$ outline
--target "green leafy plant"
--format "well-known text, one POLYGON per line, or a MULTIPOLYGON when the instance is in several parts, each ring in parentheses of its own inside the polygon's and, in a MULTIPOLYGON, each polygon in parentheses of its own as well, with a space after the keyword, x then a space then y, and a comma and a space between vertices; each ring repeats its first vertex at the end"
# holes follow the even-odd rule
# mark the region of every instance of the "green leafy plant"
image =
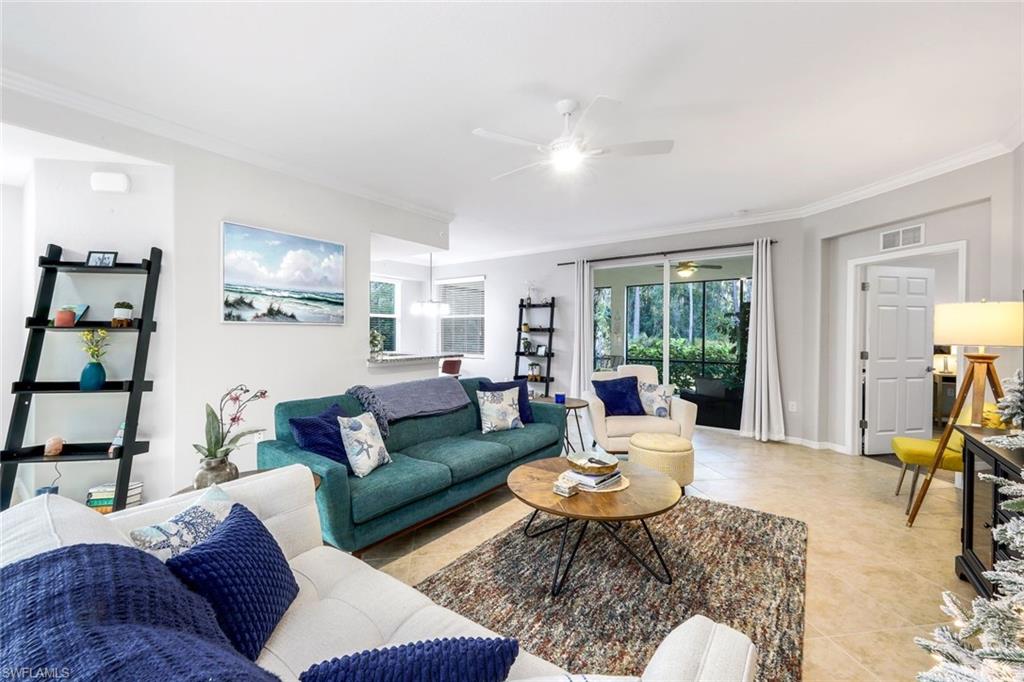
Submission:
POLYGON ((133 310, 134 308, 133 304, 127 301, 119 301, 114 303, 114 309, 122 309, 133 310))
POLYGON ((242 446, 245 437, 264 431, 263 428, 245 429, 232 433, 235 427, 244 422, 243 413, 251 402, 268 398, 268 393, 264 388, 253 392, 244 384, 239 384, 226 392, 220 400, 218 409, 214 409, 210 404, 206 405, 205 445, 193 444, 193 446, 203 457, 212 459, 226 457, 235 449, 242 446))
POLYGON ((371 353, 377 354, 383 352, 385 344, 385 337, 378 329, 371 329, 369 335, 369 346, 371 353))
POLYGON ((106 353, 106 347, 109 343, 108 334, 105 329, 91 329, 80 332, 80 337, 84 344, 82 350, 87 353, 92 362, 98 362, 103 358, 106 353))

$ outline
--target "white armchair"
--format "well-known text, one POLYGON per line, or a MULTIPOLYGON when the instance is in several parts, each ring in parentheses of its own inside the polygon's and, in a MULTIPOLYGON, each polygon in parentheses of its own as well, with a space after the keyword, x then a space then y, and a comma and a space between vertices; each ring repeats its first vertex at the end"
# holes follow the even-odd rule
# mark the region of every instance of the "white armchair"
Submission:
MULTIPOLYGON (((637 416, 607 416, 603 402, 598 397, 592 390, 585 393, 584 397, 588 402, 589 413, 595 439, 604 450, 611 453, 627 453, 630 437, 636 433, 666 433, 692 439, 697 413, 697 405, 677 397, 672 397, 669 419, 647 415, 637 416)), ((647 365, 623 365, 612 371, 599 371, 592 374, 591 381, 599 381, 634 376, 646 383, 658 383, 657 368, 647 365)))

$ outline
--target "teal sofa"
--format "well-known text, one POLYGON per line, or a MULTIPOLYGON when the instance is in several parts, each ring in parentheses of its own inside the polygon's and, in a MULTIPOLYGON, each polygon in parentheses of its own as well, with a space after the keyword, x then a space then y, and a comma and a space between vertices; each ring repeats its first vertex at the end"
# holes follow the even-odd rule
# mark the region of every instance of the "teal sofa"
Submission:
POLYGON ((460 379, 471 403, 458 411, 442 415, 404 419, 391 425, 386 446, 393 460, 362 479, 349 474, 344 464, 299 448, 292 437, 288 419, 319 414, 337 402, 349 415, 363 412, 359 402, 347 394, 284 402, 275 405, 275 438, 258 444, 257 459, 260 470, 300 463, 308 467, 322 478, 316 497, 325 542, 348 551, 356 551, 444 513, 504 484, 510 471, 524 462, 560 455, 565 431, 565 407, 546 403, 531 403, 535 422, 510 431, 482 434, 476 392, 481 378, 460 379))

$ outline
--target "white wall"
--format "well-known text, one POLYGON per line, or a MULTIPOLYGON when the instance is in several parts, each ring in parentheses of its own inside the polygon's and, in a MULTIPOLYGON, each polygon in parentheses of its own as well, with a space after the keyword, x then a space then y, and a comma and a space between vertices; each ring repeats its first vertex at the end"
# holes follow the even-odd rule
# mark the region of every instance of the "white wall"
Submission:
MULTIPOLYGON (((370 232, 379 232, 446 249, 449 226, 435 219, 370 201, 201 150, 4 89, 4 122, 162 163, 173 168, 174 188, 171 276, 165 280, 160 293, 173 295, 176 327, 172 352, 176 382, 171 414, 152 414, 152 418, 174 420, 171 444, 136 460, 166 458, 174 464, 145 479, 148 497, 159 497, 189 483, 199 463, 190 444, 202 438, 204 403, 217 401, 224 390, 240 381, 269 390, 271 399, 255 405, 247 416, 249 426, 272 428, 273 405, 278 401, 340 392, 355 383, 381 383, 436 374, 436 367, 376 370, 367 367, 369 254, 370 232), (226 218, 347 244, 346 326, 226 325, 220 321, 220 222, 226 218)), ((234 456, 240 470, 255 468, 255 447, 248 446, 234 456)), ((79 251, 89 248, 83 239, 67 246, 79 251)), ((72 475, 65 469, 64 486, 72 475)), ((50 236, 39 233, 38 240, 45 241, 50 236)))
MULTIPOLYGON (((173 287, 163 286, 174 279, 176 263, 173 235, 173 172, 165 166, 115 165, 76 161, 36 160, 33 167, 34 219, 25 225, 24 237, 36 258, 51 243, 63 247, 65 260, 84 260, 89 250, 117 250, 120 262, 137 262, 147 257, 153 245, 165 251, 155 314, 159 330, 151 338, 147 377, 154 381, 154 390, 144 396, 139 426, 139 439, 151 441, 151 451, 134 460, 133 477, 165 494, 160 483, 173 466, 175 367, 174 348, 177 331, 173 287), (114 170, 127 173, 133 182, 131 192, 124 194, 92 192, 89 177, 93 170, 114 170)), ((127 394, 95 395, 40 395, 33 397, 33 429, 30 442, 40 443, 55 435, 74 442, 110 441, 124 418, 127 394)), ((62 305, 89 303, 84 320, 110 320, 114 301, 127 300, 136 304, 136 314, 140 313, 145 278, 133 276, 58 273, 50 315, 62 305)), ((38 380, 76 380, 87 360, 76 333, 52 333, 45 336, 38 380)), ((89 486, 113 481, 116 464, 97 462, 61 466, 61 493, 82 501, 89 486)), ((111 344, 103 362, 109 380, 130 379, 136 335, 129 333, 110 334, 111 344)), ((46 484, 55 477, 52 465, 21 466, 19 474, 34 485, 46 484)), ((38 277, 38 269, 32 261, 27 269, 38 277)), ((18 320, 31 313, 25 309, 18 320)), ((13 320, 5 316, 5 325, 13 320)))
POLYGON ((398 325, 398 352, 405 354, 434 354, 437 350, 437 334, 436 319, 427 316, 417 315, 412 312, 412 307, 415 302, 428 299, 431 293, 428 291, 429 271, 427 267, 415 264, 385 260, 371 260, 371 276, 384 278, 395 282, 398 286, 398 294, 400 310, 398 325))
POLYGON ((22 297, 23 209, 23 188, 7 185, 0 185, 0 331, 0 402, 0 423, 8 425, 15 398, 9 391, 11 383, 17 380, 20 374, 21 361, 24 345, 24 329, 16 322, 25 316, 22 297))

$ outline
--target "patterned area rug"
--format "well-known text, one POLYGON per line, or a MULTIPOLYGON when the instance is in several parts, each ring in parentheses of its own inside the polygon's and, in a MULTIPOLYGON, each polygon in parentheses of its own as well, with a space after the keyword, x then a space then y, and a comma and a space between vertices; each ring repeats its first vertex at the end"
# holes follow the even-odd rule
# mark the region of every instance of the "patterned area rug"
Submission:
MULTIPOLYGON (((549 593, 561 530, 532 539, 523 536, 524 520, 421 582, 417 587, 431 599, 499 633, 517 638, 523 648, 574 673, 640 675, 658 644, 676 625, 699 613, 748 635, 759 649, 758 680, 800 680, 802 651, 807 531, 804 522, 699 498, 685 497, 673 511, 647 521, 673 573, 673 584, 669 587, 654 580, 600 528, 590 525, 563 593, 555 598, 549 593)), ((631 523, 622 529, 632 546, 653 557, 639 524, 631 523)), ((538 521, 552 519, 542 514, 538 521)))

